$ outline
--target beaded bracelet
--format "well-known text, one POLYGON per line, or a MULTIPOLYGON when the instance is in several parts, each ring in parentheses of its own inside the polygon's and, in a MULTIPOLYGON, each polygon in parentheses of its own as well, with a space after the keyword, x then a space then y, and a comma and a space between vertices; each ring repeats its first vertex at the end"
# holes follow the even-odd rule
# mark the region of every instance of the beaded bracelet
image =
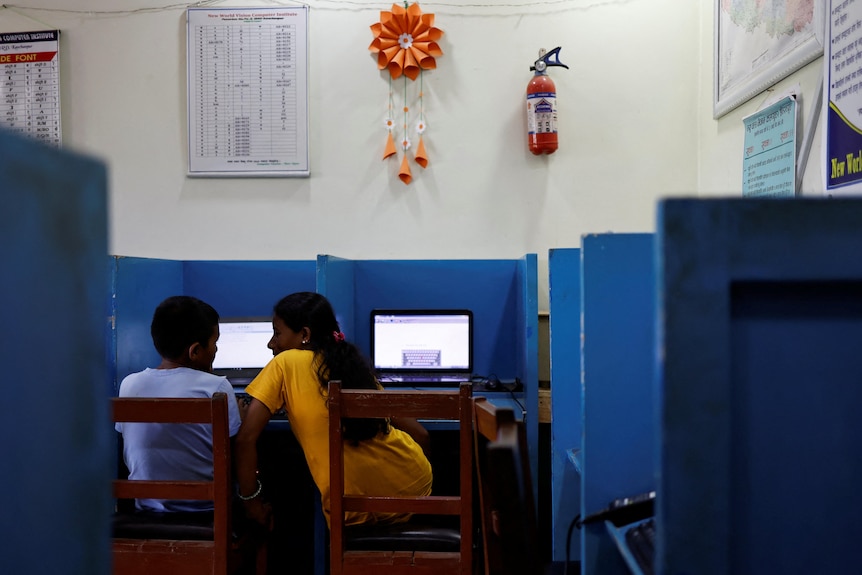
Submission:
POLYGON ((257 486, 255 492, 248 496, 243 496, 240 492, 239 487, 237 487, 237 495, 240 500, 244 501, 248 501, 257 498, 261 494, 262 490, 262 485, 259 479, 256 480, 257 486))

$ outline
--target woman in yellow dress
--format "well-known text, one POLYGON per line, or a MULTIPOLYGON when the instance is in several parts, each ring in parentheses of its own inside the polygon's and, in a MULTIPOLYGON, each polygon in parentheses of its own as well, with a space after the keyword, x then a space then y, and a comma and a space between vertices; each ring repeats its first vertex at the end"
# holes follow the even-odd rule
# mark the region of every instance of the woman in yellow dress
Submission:
MULTIPOLYGON (((271 511, 261 496, 264 488, 257 476, 257 440, 272 415, 282 408, 286 411, 291 429, 301 446, 314 481, 320 492, 325 516, 329 522, 329 439, 327 397, 329 380, 340 380, 345 389, 377 389, 381 387, 367 361, 355 345, 345 340, 329 301, 321 295, 311 292, 299 292, 284 297, 274 306, 273 335, 268 345, 275 356, 245 390, 250 397, 235 444, 238 494, 249 518, 271 527, 271 511)), ((429 444, 428 432, 414 418, 352 420, 345 423, 345 492, 349 494, 425 496, 431 493, 432 473, 426 454, 429 444)), ((347 513, 346 525, 407 521, 409 514, 347 513)), ((278 485, 266 485, 267 490, 278 489, 278 485)))

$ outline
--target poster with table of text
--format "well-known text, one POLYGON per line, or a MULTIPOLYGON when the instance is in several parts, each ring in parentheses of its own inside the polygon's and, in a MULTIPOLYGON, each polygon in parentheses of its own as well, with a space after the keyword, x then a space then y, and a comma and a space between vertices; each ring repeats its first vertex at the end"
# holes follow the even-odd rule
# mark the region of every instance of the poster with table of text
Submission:
POLYGON ((271 8, 188 8, 187 15, 188 170, 189 176, 230 177, 305 177, 309 175, 307 92, 307 6, 271 8))
POLYGON ((6 33, 0 34, 0 125, 14 132, 32 137, 46 144, 57 146, 61 145, 59 38, 59 30, 6 33))

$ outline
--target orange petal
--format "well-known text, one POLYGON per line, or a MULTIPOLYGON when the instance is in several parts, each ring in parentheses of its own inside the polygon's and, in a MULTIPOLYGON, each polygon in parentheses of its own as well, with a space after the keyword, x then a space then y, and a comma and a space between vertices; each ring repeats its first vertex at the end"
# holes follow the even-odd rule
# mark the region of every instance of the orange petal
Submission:
POLYGON ((396 153, 396 149, 394 143, 394 142, 391 130, 388 134, 386 145, 383 157, 382 159, 384 160, 390 157, 396 153))
POLYGON ((402 7, 398 7, 394 4, 392 12, 393 16, 393 20, 397 29, 402 32, 407 31, 407 14, 406 10, 402 7))
POLYGON ((390 72, 391 77, 395 79, 399 78, 403 72, 403 65, 405 57, 405 51, 399 49, 387 66, 390 72))
POLYGON ((427 168, 428 162, 425 146, 422 138, 420 135, 419 143, 415 155, 415 160, 423 169, 427 168))
POLYGON ((403 72, 406 76, 412 80, 415 80, 418 76, 420 69, 418 64, 411 50, 404 50, 405 57, 404 60, 403 72))
POLYGON ((422 50, 418 48, 414 42, 410 49, 420 68, 425 69, 436 69, 436 63, 433 57, 422 51, 422 50))
POLYGON ((392 38, 396 38, 396 39, 400 36, 401 32, 396 21, 392 20, 388 25, 384 25, 384 27, 380 35, 381 37, 392 38))
POLYGON ((421 9, 417 3, 413 3, 407 10, 407 24, 406 31, 412 32, 415 28, 417 24, 421 22, 421 17, 422 13, 421 9))
POLYGON ((436 41, 440 39, 443 35, 443 31, 437 28, 432 27, 418 34, 414 34, 414 41, 436 41))
POLYGON ((380 42, 380 38, 375 38, 372 42, 368 47, 368 50, 374 52, 379 52, 381 48, 380 42))
POLYGON ((399 172, 399 177, 405 185, 410 184, 412 180, 412 176, 409 165, 407 156, 405 155, 402 162, 399 172))
POLYGON ((381 49, 388 49, 394 47, 400 47, 397 39, 391 39, 383 37, 378 38, 379 44, 381 49))
POLYGON ((434 57, 438 57, 443 55, 443 53, 439 46, 436 42, 414 42, 413 45, 418 49, 423 51, 429 55, 434 57))
POLYGON ((370 28, 372 32, 375 37, 379 36, 382 30, 382 24, 379 22, 376 23, 371 25, 370 28))
POLYGON ((396 46, 385 49, 378 53, 378 69, 385 69, 390 62, 401 50, 400 46, 396 46))
POLYGON ((382 27, 380 34, 390 37, 397 37, 400 33, 399 24, 392 12, 380 12, 380 23, 382 27))

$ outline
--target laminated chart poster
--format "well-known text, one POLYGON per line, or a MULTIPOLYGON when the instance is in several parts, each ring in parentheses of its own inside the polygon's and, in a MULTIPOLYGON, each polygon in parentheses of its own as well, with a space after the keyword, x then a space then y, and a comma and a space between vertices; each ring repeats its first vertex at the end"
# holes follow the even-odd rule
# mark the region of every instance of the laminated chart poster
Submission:
POLYGON ((59 65, 59 30, 6 33, 0 34, 0 125, 14 132, 30 136, 46 144, 57 146, 61 145, 60 92, 59 65))
POLYGON ((307 6, 272 8, 188 8, 187 15, 188 156, 190 176, 229 177, 305 177, 309 176, 307 99, 307 6))
POLYGON ((827 0, 828 14, 826 41, 824 51, 824 141, 823 145, 825 186, 825 195, 862 195, 862 0, 827 0))
POLYGON ((744 118, 743 197, 791 197, 795 196, 796 134, 797 102, 795 95, 789 95, 753 114, 744 118))

